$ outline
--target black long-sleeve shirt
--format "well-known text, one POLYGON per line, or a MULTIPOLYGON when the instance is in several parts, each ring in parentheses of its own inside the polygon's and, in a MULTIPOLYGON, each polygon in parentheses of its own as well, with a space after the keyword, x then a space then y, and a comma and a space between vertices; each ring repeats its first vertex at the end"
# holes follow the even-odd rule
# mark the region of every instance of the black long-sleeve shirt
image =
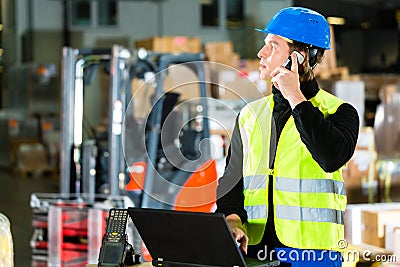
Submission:
MULTIPOLYGON (((292 114, 297 129, 300 134, 301 139, 310 152, 313 158, 321 167, 325 172, 332 172, 337 170, 345 164, 353 155, 358 136, 359 126, 359 118, 356 109, 351 105, 347 103, 340 105, 336 112, 325 118, 320 110, 307 101, 300 103, 292 110, 288 101, 284 98, 279 90, 273 87, 273 93, 274 107, 272 115, 275 123, 277 136, 278 139, 282 130, 288 119, 292 114)), ((223 213, 227 216, 231 214, 237 214, 243 223, 247 221, 247 216, 244 206, 243 183, 243 171, 242 167, 243 155, 243 147, 237 121, 236 118, 236 124, 232 135, 231 142, 226 160, 226 165, 224 174, 219 180, 217 192, 217 212, 223 213)), ((268 219, 266 229, 262 240, 258 249, 262 249, 266 245, 273 248, 278 247, 285 247, 277 238, 274 225, 273 214, 273 199, 272 176, 270 176, 269 189, 269 198, 268 219)), ((320 89, 316 80, 314 79, 310 81, 301 83, 301 91, 307 100, 315 96, 320 89)), ((271 142, 270 160, 269 164, 270 168, 273 168, 275 154, 277 142, 271 142)), ((251 248, 249 248, 251 255, 251 248)))

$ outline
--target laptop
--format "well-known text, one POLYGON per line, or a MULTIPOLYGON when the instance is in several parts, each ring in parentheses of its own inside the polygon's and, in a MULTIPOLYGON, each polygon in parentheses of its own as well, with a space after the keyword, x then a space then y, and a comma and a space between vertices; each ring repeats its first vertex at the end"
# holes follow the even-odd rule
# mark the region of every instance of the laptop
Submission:
POLYGON ((251 264, 246 263, 245 259, 240 251, 237 243, 234 239, 229 227, 223 214, 179 211, 143 208, 128 208, 128 212, 131 218, 153 259, 153 266, 237 266, 241 267, 252 266, 278 266, 280 261, 258 261, 254 259, 249 260, 251 264))

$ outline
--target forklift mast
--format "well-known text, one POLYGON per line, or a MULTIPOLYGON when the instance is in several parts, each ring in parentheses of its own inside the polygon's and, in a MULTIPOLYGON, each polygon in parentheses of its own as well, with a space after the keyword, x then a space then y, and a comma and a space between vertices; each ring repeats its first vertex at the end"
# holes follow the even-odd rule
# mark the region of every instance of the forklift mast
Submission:
MULTIPOLYGON (((129 51, 115 44, 112 49, 75 49, 68 47, 63 47, 62 76, 62 94, 63 98, 62 111, 62 133, 60 153, 60 189, 61 193, 74 193, 78 194, 82 192, 82 186, 84 182, 92 181, 94 173, 82 167, 82 147, 83 123, 84 76, 85 70, 90 66, 98 64, 105 61, 110 63, 110 72, 112 75, 110 81, 110 99, 109 116, 111 123, 108 132, 108 149, 110 153, 108 172, 109 186, 111 195, 119 195, 119 181, 124 172, 122 156, 121 131, 126 102, 126 93, 128 84, 125 65, 130 55, 129 51), (71 171, 71 165, 75 167, 71 171), (75 176, 75 180, 70 178, 75 176)), ((86 193, 94 194, 94 186, 88 186, 86 193)))
MULTIPOLYGON (((160 136, 162 125, 163 108, 165 99, 163 96, 165 94, 164 87, 164 82, 166 74, 165 70, 171 65, 185 63, 185 66, 189 67, 197 76, 199 85, 200 104, 203 108, 202 109, 203 128, 201 132, 201 140, 209 140, 209 126, 207 110, 207 95, 205 74, 203 65, 199 62, 205 59, 203 54, 195 54, 184 53, 180 54, 160 54, 158 59, 159 65, 156 71, 157 74, 155 96, 156 101, 149 116, 148 124, 150 131, 147 145, 148 147, 148 157, 146 167, 145 177, 141 201, 140 206, 148 208, 160 207, 160 199, 154 198, 154 190, 156 187, 155 183, 157 180, 156 176, 157 168, 157 151, 160 145, 160 136)), ((210 159, 210 147, 205 145, 204 156, 210 159)))

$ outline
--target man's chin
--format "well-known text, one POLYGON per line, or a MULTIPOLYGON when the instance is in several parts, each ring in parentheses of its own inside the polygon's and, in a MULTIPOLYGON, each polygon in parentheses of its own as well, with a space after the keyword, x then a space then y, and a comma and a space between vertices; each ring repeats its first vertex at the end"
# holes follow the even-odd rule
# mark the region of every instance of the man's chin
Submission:
POLYGON ((260 72, 259 79, 262 80, 263 80, 267 82, 271 82, 271 77, 270 77, 266 75, 262 75, 260 72))

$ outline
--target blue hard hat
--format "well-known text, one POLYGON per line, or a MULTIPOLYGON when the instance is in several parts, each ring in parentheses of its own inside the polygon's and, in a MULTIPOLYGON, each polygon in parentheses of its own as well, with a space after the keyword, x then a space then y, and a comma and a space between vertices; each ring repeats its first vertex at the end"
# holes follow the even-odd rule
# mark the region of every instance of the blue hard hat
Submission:
POLYGON ((281 10, 275 15, 264 29, 255 29, 265 33, 269 33, 300 42, 328 50, 330 49, 330 29, 327 21, 324 16, 313 10, 300 7, 289 7, 281 10))

